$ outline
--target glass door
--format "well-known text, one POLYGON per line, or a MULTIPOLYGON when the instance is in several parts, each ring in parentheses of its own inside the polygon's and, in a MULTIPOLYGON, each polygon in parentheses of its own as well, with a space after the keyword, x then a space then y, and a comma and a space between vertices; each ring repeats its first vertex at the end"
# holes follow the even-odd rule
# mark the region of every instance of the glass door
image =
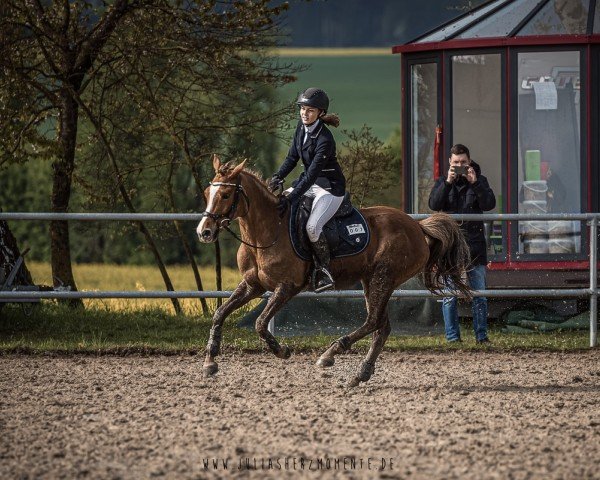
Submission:
POLYGON ((440 71, 437 56, 423 59, 413 59, 407 63, 406 81, 409 93, 407 99, 405 123, 408 127, 407 158, 407 175, 409 180, 406 184, 409 188, 407 199, 409 201, 408 210, 413 213, 430 213, 428 206, 429 195, 438 174, 436 170, 436 128, 440 122, 439 109, 440 101, 439 97, 440 71))
MULTIPOLYGON (((505 184, 503 172, 505 172, 505 135, 504 66, 504 56, 501 52, 466 52, 449 55, 450 85, 449 112, 451 117, 447 123, 447 132, 452 144, 461 143, 469 148, 472 160, 479 168, 480 175, 484 175, 496 197, 496 208, 488 213, 503 213, 505 209, 504 194, 505 184)), ((489 260, 500 260, 506 251, 506 222, 491 222, 485 222, 489 260)), ((444 172, 448 167, 448 155, 445 151, 444 160, 444 172)))
MULTIPOLYGON (((526 51, 516 53, 517 126, 516 131, 516 171, 513 176, 516 211, 529 214, 542 213, 578 213, 586 211, 587 178, 582 145, 582 95, 581 52, 577 50, 558 51, 526 51)), ((514 242, 516 259, 576 259, 583 252, 581 222, 565 220, 546 221, 528 220, 519 223, 517 235, 514 242)))

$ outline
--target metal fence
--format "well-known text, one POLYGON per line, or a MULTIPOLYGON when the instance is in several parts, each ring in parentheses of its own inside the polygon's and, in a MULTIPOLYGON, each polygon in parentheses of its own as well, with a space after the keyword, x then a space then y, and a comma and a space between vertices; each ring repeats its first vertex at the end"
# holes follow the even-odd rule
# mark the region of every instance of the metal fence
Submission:
MULTIPOLYGON (((589 297, 590 311, 590 347, 597 346, 597 311, 599 292, 597 282, 597 235, 600 213, 588 213, 586 214, 473 214, 451 215, 458 221, 476 220, 485 221, 515 221, 534 220, 581 221, 586 222, 589 227, 589 287, 574 289, 499 289, 474 291, 474 296, 517 298, 582 298, 589 297)), ((228 298, 232 291, 66 291, 61 291, 0 291, 0 300, 77 299, 140 298, 158 299, 181 298, 228 298)), ((66 220, 89 221, 192 221, 199 222, 202 218, 201 214, 115 213, 0 213, 0 220, 28 220, 33 221, 66 220)), ((307 298, 359 298, 364 296, 363 290, 345 290, 316 293, 312 292, 302 292, 296 297, 307 298)), ((409 298, 439 298, 427 290, 395 290, 391 296, 409 298)), ((410 217, 419 220, 429 216, 425 214, 414 214, 410 217)))

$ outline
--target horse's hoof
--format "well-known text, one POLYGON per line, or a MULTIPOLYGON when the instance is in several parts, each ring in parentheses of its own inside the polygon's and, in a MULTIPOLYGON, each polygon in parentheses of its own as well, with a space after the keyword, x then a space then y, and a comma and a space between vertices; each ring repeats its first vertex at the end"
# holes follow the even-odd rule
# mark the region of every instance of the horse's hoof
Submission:
POLYGON ((372 363, 367 362, 363 362, 360 367, 359 372, 356 378, 361 382, 365 382, 369 380, 371 378, 375 371, 375 365, 372 363))
POLYGON ((330 367, 334 365, 335 361, 334 357, 322 357, 324 356, 320 357, 316 363, 316 365, 322 368, 326 368, 330 367))
POLYGON ((277 357, 283 359, 287 359, 291 357, 291 350, 286 345, 282 345, 276 355, 277 357))
POLYGON ((210 377, 218 372, 218 366, 217 364, 213 362, 214 363, 205 364, 203 368, 205 378, 206 377, 210 377))

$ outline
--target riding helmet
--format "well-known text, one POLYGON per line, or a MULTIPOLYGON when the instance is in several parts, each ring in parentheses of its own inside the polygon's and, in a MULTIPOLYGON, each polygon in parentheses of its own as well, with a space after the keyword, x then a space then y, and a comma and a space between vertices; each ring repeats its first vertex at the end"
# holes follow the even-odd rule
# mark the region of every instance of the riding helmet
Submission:
POLYGON ((298 107, 303 105, 313 107, 322 110, 326 113, 328 109, 329 105, 329 99, 326 93, 322 90, 317 88, 312 87, 307 89, 299 95, 297 102, 298 107))

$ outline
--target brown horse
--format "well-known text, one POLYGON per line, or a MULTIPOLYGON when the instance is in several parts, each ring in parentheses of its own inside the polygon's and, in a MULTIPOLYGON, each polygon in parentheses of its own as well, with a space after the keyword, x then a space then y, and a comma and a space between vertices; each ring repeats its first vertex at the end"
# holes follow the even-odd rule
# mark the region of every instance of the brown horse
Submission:
MULTIPOLYGON (((468 295, 469 288, 460 277, 469 263, 469 249, 455 221, 447 214, 435 214, 419 222, 397 209, 380 206, 360 210, 371 229, 370 243, 360 254, 331 260, 331 273, 338 288, 348 287, 360 280, 363 285, 368 313, 364 324, 351 333, 336 340, 322 355, 316 364, 322 367, 333 366, 335 354, 345 352, 357 341, 373 332, 371 347, 350 385, 357 385, 368 380, 374 372, 375 362, 382 349, 391 330, 387 309, 388 301, 395 288, 418 273, 423 272, 425 286, 431 291, 440 293, 446 279, 451 279, 457 290, 468 295)), ((238 219, 243 243, 237 252, 237 261, 242 279, 230 298, 215 312, 206 351, 204 366, 205 375, 213 375, 218 369, 215 358, 219 353, 224 319, 236 309, 267 291, 273 292, 256 322, 256 329, 260 337, 277 357, 286 359, 290 356, 290 348, 280 344, 267 328, 270 320, 279 309, 294 296, 308 286, 311 263, 300 259, 294 252, 287 230, 289 212, 280 220, 276 209, 277 197, 269 191, 264 181, 255 174, 244 169, 244 162, 238 165, 222 164, 216 154, 212 159, 216 175, 205 192, 207 208, 197 230, 200 241, 207 243, 214 242, 222 228, 227 226, 233 219, 238 219)))

